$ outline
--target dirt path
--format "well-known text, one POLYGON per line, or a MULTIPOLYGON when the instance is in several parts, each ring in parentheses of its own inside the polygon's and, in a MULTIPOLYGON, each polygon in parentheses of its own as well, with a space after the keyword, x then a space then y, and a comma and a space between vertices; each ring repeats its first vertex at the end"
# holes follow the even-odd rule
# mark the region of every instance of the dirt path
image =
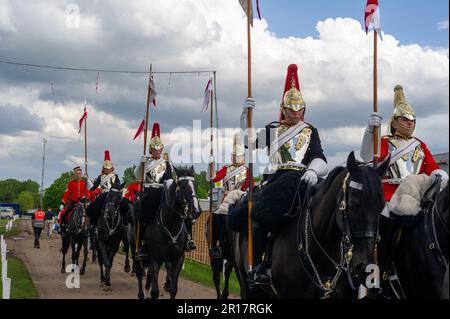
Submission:
MULTIPOLYGON (((20 235, 15 238, 24 238, 15 240, 11 239, 7 240, 8 247, 14 255, 21 259, 25 264, 39 293, 41 299, 137 299, 137 280, 135 276, 124 272, 123 270, 125 258, 121 255, 116 255, 111 273, 112 292, 105 292, 100 288, 99 273, 99 266, 88 261, 86 274, 80 277, 80 289, 70 289, 65 286, 66 279, 69 274, 64 274, 60 273, 60 268, 62 257, 60 251, 61 243, 60 236, 54 233, 53 238, 49 239, 43 234, 41 237, 41 248, 37 249, 33 248, 33 236, 30 221, 23 220, 16 222, 21 231, 20 235)), ((201 299, 212 299, 216 298, 215 290, 182 278, 179 279, 177 299, 188 299, 192 298, 201 299)), ((169 298, 169 294, 165 292, 162 288, 165 278, 165 272, 161 271, 159 280, 160 288, 160 298, 165 299, 169 298)), ((70 263, 70 252, 66 257, 66 264, 70 263)))

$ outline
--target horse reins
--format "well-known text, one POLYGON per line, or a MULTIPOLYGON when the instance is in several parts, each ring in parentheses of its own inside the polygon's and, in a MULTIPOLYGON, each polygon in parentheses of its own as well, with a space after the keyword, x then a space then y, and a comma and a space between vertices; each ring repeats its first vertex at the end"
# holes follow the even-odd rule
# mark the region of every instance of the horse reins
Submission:
POLYGON ((347 273, 349 284, 354 291, 356 288, 351 277, 351 261, 353 257, 353 247, 352 238, 372 238, 376 237, 379 241, 378 230, 378 226, 376 231, 367 231, 351 232, 348 221, 347 210, 348 204, 347 191, 349 187, 360 191, 364 188, 362 184, 350 179, 350 173, 347 173, 342 186, 341 191, 338 197, 338 203, 337 218, 342 218, 342 223, 337 222, 339 228, 342 233, 340 245, 340 259, 339 263, 329 256, 316 237, 314 233, 312 221, 312 213, 311 208, 312 200, 309 195, 305 213, 304 241, 301 232, 301 228, 302 217, 299 218, 297 230, 297 244, 300 262, 305 266, 306 261, 314 273, 314 277, 307 268, 303 267, 304 271, 316 287, 318 287, 324 294, 322 298, 329 298, 333 292, 338 281, 344 269, 347 273), (319 273, 309 253, 308 229, 316 244, 322 252, 337 270, 333 279, 323 282, 319 273), (343 230, 341 224, 345 225, 343 230))
MULTIPOLYGON (((177 178, 176 185, 177 196, 183 203, 184 209, 183 213, 171 206, 168 201, 168 197, 165 194, 166 190, 163 190, 163 193, 159 210, 159 214, 160 224, 164 233, 171 239, 171 243, 174 244, 178 241, 178 239, 182 232, 184 227, 184 220, 187 216, 188 207, 189 203, 186 199, 185 200, 179 190, 179 186, 177 182, 185 180, 194 182, 196 178, 189 176, 185 177, 181 177, 177 178), (163 221, 162 210, 162 204, 165 200, 166 206, 170 209, 175 212, 180 216, 181 222, 180 229, 174 237, 167 227, 166 227, 163 221)), ((192 197, 194 200, 197 198, 195 192, 192 197)))
POLYGON ((109 217, 109 214, 105 213, 108 211, 109 212, 110 210, 105 208, 109 208, 111 206, 116 206, 113 204, 108 203, 108 200, 110 192, 114 192, 117 193, 121 191, 112 187, 108 193, 108 195, 107 200, 103 209, 103 216, 110 236, 115 232, 121 222, 121 215, 122 214, 118 213, 120 206, 114 207, 114 211, 115 213, 111 221, 109 217), (109 222, 113 222, 114 220, 114 216, 117 215, 117 220, 116 224, 111 226, 110 228, 109 222))

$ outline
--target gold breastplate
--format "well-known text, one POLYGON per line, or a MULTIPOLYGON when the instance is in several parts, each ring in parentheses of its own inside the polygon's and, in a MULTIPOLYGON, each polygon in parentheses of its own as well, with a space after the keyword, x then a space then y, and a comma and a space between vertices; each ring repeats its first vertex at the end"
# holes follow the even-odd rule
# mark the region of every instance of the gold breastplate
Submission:
POLYGON ((153 167, 151 167, 154 162, 159 160, 149 160, 147 164, 148 170, 146 176, 146 183, 158 183, 163 176, 166 170, 166 161, 162 161, 157 165, 153 167))
MULTIPOLYGON (((401 179, 405 178, 410 175, 418 175, 423 165, 425 154, 420 144, 415 148, 394 163, 391 164, 388 170, 387 174, 389 179, 401 179)), ((413 138, 408 139, 404 139, 394 136, 388 138, 388 151, 391 153, 395 152, 398 149, 403 145, 411 142, 413 138)))
MULTIPOLYGON (((310 127, 306 127, 290 140, 283 145, 278 151, 278 164, 285 163, 295 162, 296 163, 301 163, 305 156, 311 141, 312 130, 310 127)), ((281 124, 277 129, 277 134, 279 135, 289 128, 281 124)))
MULTIPOLYGON (((227 193, 233 190, 240 189, 245 182, 247 177, 247 173, 245 168, 241 172, 234 176, 224 183, 224 189, 226 193, 227 193)), ((234 166, 229 166, 227 169, 227 175, 230 174, 237 169, 239 168, 234 166)))

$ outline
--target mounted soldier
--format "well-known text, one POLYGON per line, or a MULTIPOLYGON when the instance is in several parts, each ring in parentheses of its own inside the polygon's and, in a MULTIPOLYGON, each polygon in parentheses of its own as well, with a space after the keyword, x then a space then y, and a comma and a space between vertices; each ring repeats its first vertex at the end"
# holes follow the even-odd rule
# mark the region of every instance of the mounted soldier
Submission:
POLYGON ((209 171, 207 175, 207 181, 212 181, 213 183, 222 182, 224 191, 223 196, 220 201, 220 205, 218 209, 213 212, 215 214, 213 223, 212 242, 210 256, 214 258, 221 258, 221 243, 224 238, 223 233, 229 206, 228 205, 226 199, 230 192, 236 192, 239 197, 249 188, 249 172, 248 168, 245 164, 245 151, 244 147, 240 142, 240 133, 235 133, 233 140, 232 161, 231 165, 226 165, 224 166, 212 176, 209 171), (219 240, 219 246, 216 245, 219 240))
MULTIPOLYGON (((416 126, 416 113, 414 109, 406 100, 402 85, 397 85, 394 89, 394 111, 388 125, 388 135, 382 136, 378 144, 380 148, 378 151, 380 163, 389 160, 389 167, 383 182, 384 196, 387 203, 382 213, 380 224, 380 231, 381 239, 379 247, 381 267, 386 275, 390 270, 395 239, 402 227, 399 223, 397 211, 394 206, 394 201, 400 203, 397 199, 401 197, 399 186, 409 176, 424 174, 430 176, 433 183, 440 181, 440 190, 444 189, 448 182, 448 174, 439 167, 425 143, 419 139, 413 136, 416 126)), ((373 136, 374 128, 380 126, 382 118, 379 114, 373 113, 370 117, 363 139, 361 149, 361 156, 367 163, 373 160, 373 136)))
POLYGON ((59 221, 60 227, 58 230, 59 234, 64 230, 67 222, 67 216, 71 213, 75 206, 82 198, 86 196, 86 183, 83 179, 81 167, 78 166, 73 169, 73 173, 75 174, 75 179, 68 182, 66 189, 64 193, 61 201, 59 221))
MULTIPOLYGON (((297 65, 290 65, 287 72, 280 112, 280 121, 268 124, 264 130, 259 133, 255 144, 256 148, 267 148, 270 164, 265 173, 261 191, 255 193, 252 213, 253 227, 253 257, 256 266, 251 278, 257 284, 270 285, 270 278, 266 271, 270 267, 271 243, 268 244, 268 233, 283 227, 283 215, 290 214, 296 200, 295 195, 301 184, 300 192, 303 197, 307 186, 315 186, 319 180, 327 174, 328 168, 317 129, 310 124, 304 121, 306 106, 300 90, 297 65), (265 253, 266 258, 262 260, 265 253)), ((245 199, 242 204, 231 211, 228 217, 228 226, 235 231, 242 231, 247 214, 247 205, 245 199)), ((251 98, 247 98, 244 105, 242 123, 246 123, 248 109, 255 107, 255 101, 251 98)))
MULTIPOLYGON (((413 136, 416 126, 416 113, 412 106, 406 102, 402 85, 397 85, 394 89, 395 94, 394 101, 394 111, 392 115, 388 126, 389 134, 381 137, 379 156, 380 162, 385 161, 390 153, 391 156, 389 169, 383 184, 384 188, 385 200, 389 202, 401 182, 408 176, 414 174, 425 174, 430 176, 435 180, 439 175, 441 178, 441 190, 445 187, 448 181, 448 174, 439 167, 425 143, 413 136)), ((374 112, 369 118, 368 125, 365 132, 361 148, 361 157, 367 162, 371 162, 373 157, 373 135, 374 127, 379 127, 381 124, 382 117, 374 112)))
POLYGON ((104 160, 101 173, 96 179, 94 183, 89 179, 87 183, 90 191, 95 193, 97 196, 93 203, 89 205, 86 211, 87 218, 86 219, 86 226, 88 230, 91 225, 95 225, 98 216, 96 214, 100 212, 105 202, 108 193, 114 184, 120 184, 120 180, 118 175, 114 171, 114 167, 111 161, 110 154, 109 150, 105 150, 104 155, 104 160))
MULTIPOLYGON (((150 222, 159 209, 162 193, 168 184, 172 183, 175 174, 167 153, 162 156, 164 145, 161 140, 160 127, 159 123, 154 123, 149 148, 150 152, 150 156, 141 155, 141 163, 144 163, 145 171, 143 194, 141 200, 136 201, 137 209, 139 216, 139 220, 145 222, 150 222), (151 211, 145 211, 141 209, 140 202, 145 200, 148 198, 152 198, 152 207, 151 211)), ((192 220, 187 218, 185 221, 189 236, 189 240, 186 248, 187 252, 196 249, 195 243, 192 239, 192 220)), ((149 257, 142 244, 142 238, 139 238, 139 248, 137 258, 141 260, 145 260, 149 257)), ((135 176, 141 176, 142 172, 142 165, 138 164, 134 172, 135 176)), ((143 228, 142 222, 140 223, 141 231, 143 228)))

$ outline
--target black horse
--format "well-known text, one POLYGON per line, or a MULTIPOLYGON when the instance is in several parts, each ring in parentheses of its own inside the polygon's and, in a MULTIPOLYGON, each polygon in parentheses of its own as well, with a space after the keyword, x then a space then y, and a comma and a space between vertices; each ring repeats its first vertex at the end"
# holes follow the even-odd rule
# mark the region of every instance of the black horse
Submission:
POLYGON ((387 168, 387 162, 377 169, 357 163, 352 151, 347 160, 347 167, 337 167, 328 175, 327 179, 315 188, 308 188, 306 196, 302 197, 298 192, 302 185, 299 178, 296 198, 304 198, 297 205, 293 205, 291 210, 285 214, 284 227, 272 233, 272 290, 249 286, 247 272, 248 266, 247 237, 241 233, 233 233, 233 249, 238 271, 238 277, 241 287, 241 298, 264 298, 276 296, 283 299, 298 298, 304 299, 321 298, 350 298, 358 296, 356 290, 367 279, 366 266, 376 263, 376 248, 378 240, 378 226, 379 216, 384 204, 381 179, 387 168))
POLYGON ((103 194, 94 202, 95 206, 91 206, 94 211, 89 214, 90 216, 94 215, 98 217, 95 228, 95 246, 98 256, 98 261, 100 269, 100 278, 103 290, 105 291, 111 291, 110 273, 115 255, 119 249, 120 243, 124 236, 123 219, 119 206, 122 196, 122 191, 123 185, 118 184, 114 184, 108 193, 103 194))
MULTIPOLYGON (((61 251, 63 255, 62 263, 61 268, 61 273, 66 273, 66 268, 65 257, 70 246, 72 249, 72 265, 78 265, 79 258, 82 246, 83 248, 84 257, 82 267, 80 270, 80 275, 84 275, 86 267, 86 263, 88 252, 87 237, 84 230, 84 200, 83 200, 76 204, 72 212, 67 212, 67 214, 71 214, 69 222, 67 224, 66 230, 63 230, 61 235, 62 241, 62 247, 61 251)), ((72 268, 72 273, 74 270, 72 268)))
POLYGON ((123 221, 123 237, 121 241, 123 246, 123 251, 125 254, 125 259, 124 272, 134 274, 135 272, 135 262, 134 264, 135 256, 135 250, 134 235, 132 232, 131 217, 133 209, 133 204, 127 199, 123 197, 120 203, 120 211, 122 215, 123 221), (130 247, 131 249, 132 258, 133 263, 131 268, 129 259, 130 247))
MULTIPOLYGON (((151 296, 153 300, 159 297, 158 277, 160 268, 163 263, 166 265, 167 275, 165 289, 169 291, 171 299, 174 299, 177 293, 178 285, 178 278, 184 262, 185 254, 185 250, 188 238, 185 223, 187 217, 194 219, 198 218, 201 212, 195 189, 194 168, 175 168, 177 178, 162 191, 162 196, 160 199, 160 207, 154 216, 152 221, 143 225, 143 234, 144 242, 143 246, 146 250, 149 256, 147 275, 146 289, 151 289, 151 296)), ((143 266, 139 262, 135 270, 139 286, 138 298, 143 299, 144 295, 142 283, 142 279, 144 272, 143 266)), ((144 198, 141 204, 141 212, 145 212, 146 208, 150 205, 144 198)), ((148 198, 150 201, 156 199, 148 198)))
MULTIPOLYGON (((217 295, 217 299, 228 299, 229 293, 229 280, 234 267, 234 262, 232 254, 230 247, 230 235, 228 229, 224 226, 222 229, 222 234, 219 235, 220 239, 220 244, 221 254, 220 258, 210 258, 213 280, 216 290, 217 295), (220 275, 223 273, 224 279, 224 288, 221 293, 221 284, 220 275)), ((221 223, 225 224, 225 215, 215 215, 214 218, 213 223, 221 223)), ((209 228, 210 218, 208 218, 205 224, 205 233, 207 241, 209 242, 209 228)))
MULTIPOLYGON (((384 281, 385 284, 390 283, 383 288, 388 291, 387 295, 392 298, 421 299, 438 299, 442 297, 443 290, 448 288, 448 276, 445 284, 445 274, 448 269, 449 247, 449 191, 448 186, 442 191, 438 191, 440 180, 432 188, 438 186, 434 196, 424 196, 427 200, 422 203, 423 211, 418 214, 413 222, 409 221, 404 225, 405 221, 399 218, 397 224, 402 228, 397 234, 395 247, 386 253, 392 254, 388 260, 392 261, 399 281, 384 281)), ((381 265, 384 272, 390 265, 381 265)), ((384 260, 386 256, 379 257, 384 260)))

